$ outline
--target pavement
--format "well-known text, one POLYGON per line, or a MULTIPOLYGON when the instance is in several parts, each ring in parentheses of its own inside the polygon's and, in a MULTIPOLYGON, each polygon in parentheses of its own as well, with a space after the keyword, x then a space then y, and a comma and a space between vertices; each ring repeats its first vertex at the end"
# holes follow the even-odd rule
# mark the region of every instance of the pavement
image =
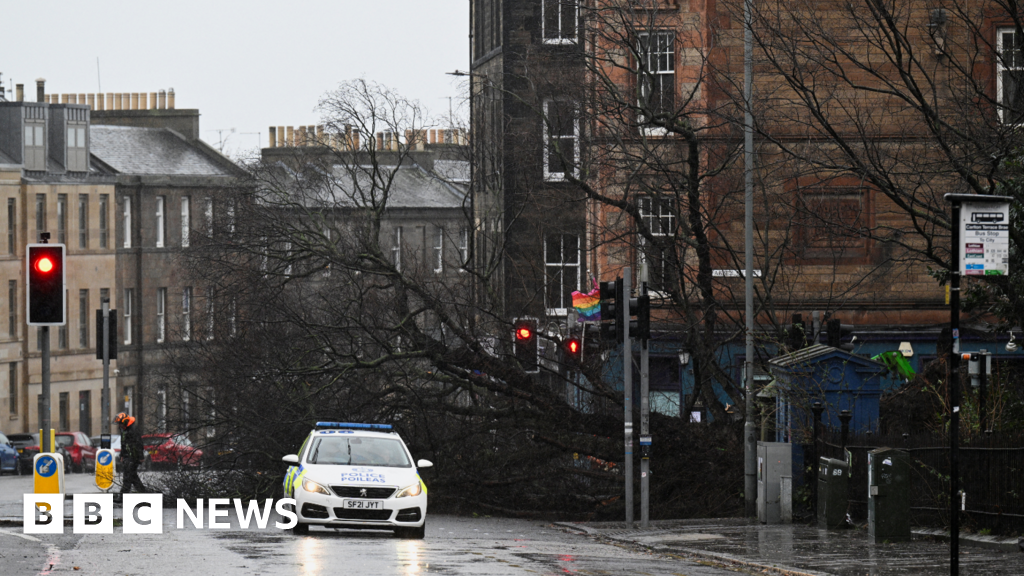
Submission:
MULTIPOLYGON (((629 527, 623 522, 558 522, 556 526, 632 546, 638 546, 654 552, 697 561, 705 561, 759 573, 801 576, 838 576, 933 575, 950 573, 950 552, 947 535, 938 530, 914 529, 912 542, 873 544, 864 526, 840 530, 826 530, 805 524, 763 525, 754 520, 729 518, 676 521, 652 521, 649 528, 629 527)), ((965 536, 960 539, 960 575, 1015 576, 1024 575, 1024 556, 1019 539, 965 536)))

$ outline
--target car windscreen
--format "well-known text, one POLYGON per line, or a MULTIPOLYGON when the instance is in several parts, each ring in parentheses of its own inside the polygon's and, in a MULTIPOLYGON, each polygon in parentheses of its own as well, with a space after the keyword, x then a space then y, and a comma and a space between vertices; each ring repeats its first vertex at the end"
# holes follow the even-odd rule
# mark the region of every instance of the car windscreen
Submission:
POLYGON ((34 436, 30 434, 20 433, 16 433, 9 436, 9 440, 16 444, 25 445, 25 446, 32 445, 36 442, 34 436))
POLYGON ((144 437, 142 440, 145 447, 150 448, 156 447, 166 442, 169 439, 166 437, 144 437))
POLYGON ((74 440, 73 436, 67 435, 57 435, 56 438, 56 444, 59 446, 68 446, 73 444, 74 440))
POLYGON ((386 438, 375 438, 344 436, 317 436, 310 447, 306 461, 311 464, 322 464, 397 467, 409 468, 411 464, 401 443, 397 440, 386 438))

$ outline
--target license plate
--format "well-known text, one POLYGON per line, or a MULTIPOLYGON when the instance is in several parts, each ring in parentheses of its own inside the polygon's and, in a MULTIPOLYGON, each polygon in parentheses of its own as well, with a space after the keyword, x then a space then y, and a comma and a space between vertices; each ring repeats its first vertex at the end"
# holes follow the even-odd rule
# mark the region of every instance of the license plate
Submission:
POLYGON ((150 450, 147 452, 151 455, 154 455, 156 452, 156 450, 150 450))
POLYGON ((344 499, 343 502, 343 507, 347 509, 358 509, 383 510, 383 501, 375 500, 344 499))
POLYGON ((24 449, 20 448, 19 449, 18 447, 17 452, 20 454, 24 452, 24 449))

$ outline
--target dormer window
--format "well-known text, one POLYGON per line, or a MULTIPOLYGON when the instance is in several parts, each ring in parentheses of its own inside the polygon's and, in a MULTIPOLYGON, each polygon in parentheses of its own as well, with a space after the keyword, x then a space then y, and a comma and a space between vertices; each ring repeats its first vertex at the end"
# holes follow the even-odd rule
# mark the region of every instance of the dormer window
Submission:
POLYGON ((26 170, 36 170, 41 171, 46 169, 45 123, 42 121, 26 121, 24 127, 25 142, 24 151, 24 166, 26 170))
POLYGON ((86 141, 86 124, 69 124, 67 130, 67 163, 66 170, 73 172, 86 172, 88 169, 88 161, 86 141))

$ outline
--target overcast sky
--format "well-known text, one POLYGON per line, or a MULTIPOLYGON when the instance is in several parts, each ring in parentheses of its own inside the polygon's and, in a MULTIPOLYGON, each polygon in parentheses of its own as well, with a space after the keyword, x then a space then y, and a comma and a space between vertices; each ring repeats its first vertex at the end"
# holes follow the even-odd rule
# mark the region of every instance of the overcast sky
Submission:
POLYGON ((0 70, 5 90, 23 82, 27 100, 35 101, 35 78, 45 77, 47 93, 153 92, 174 87, 177 108, 199 108, 202 138, 216 147, 221 137, 226 140, 225 153, 241 154, 267 144, 269 125, 305 125, 317 123, 316 103, 323 94, 345 80, 364 78, 392 87, 409 98, 417 99, 433 114, 447 113, 450 97, 458 105, 461 80, 444 73, 468 68, 468 0, 165 0, 161 2, 106 0, 76 2, 0 0, 0 16, 6 24, 0 33, 0 70))

